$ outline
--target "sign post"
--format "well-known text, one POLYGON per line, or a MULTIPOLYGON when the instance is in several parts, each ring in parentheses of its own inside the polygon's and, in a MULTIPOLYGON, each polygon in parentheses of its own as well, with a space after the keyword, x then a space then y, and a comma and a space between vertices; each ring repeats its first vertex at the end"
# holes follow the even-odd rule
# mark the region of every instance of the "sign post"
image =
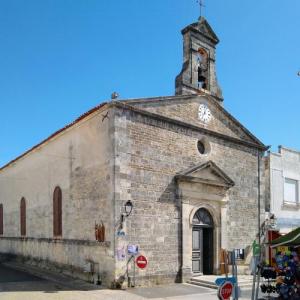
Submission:
POLYGON ((218 296, 220 300, 229 300, 233 290, 233 286, 232 282, 228 281, 226 281, 219 287, 218 292, 218 296))

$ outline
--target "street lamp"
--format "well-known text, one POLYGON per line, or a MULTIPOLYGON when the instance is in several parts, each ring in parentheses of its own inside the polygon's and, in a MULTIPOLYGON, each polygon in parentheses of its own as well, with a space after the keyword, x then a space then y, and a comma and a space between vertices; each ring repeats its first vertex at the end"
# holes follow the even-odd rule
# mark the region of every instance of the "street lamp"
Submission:
POLYGON ((133 207, 133 202, 132 204, 131 200, 129 200, 125 203, 124 207, 125 213, 122 213, 121 216, 120 229, 123 229, 123 225, 125 221, 125 218, 129 217, 132 211, 133 207))
POLYGON ((128 200, 125 204, 125 209, 126 217, 128 217, 131 213, 133 208, 133 204, 132 204, 131 200, 128 200))

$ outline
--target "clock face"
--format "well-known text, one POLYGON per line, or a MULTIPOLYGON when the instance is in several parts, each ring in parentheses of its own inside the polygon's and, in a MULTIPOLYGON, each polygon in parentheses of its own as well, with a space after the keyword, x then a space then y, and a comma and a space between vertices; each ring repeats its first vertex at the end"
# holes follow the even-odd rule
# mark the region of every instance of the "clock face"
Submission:
POLYGON ((210 110, 206 104, 200 104, 198 112, 198 116, 201 121, 205 123, 209 123, 212 117, 212 114, 210 110))

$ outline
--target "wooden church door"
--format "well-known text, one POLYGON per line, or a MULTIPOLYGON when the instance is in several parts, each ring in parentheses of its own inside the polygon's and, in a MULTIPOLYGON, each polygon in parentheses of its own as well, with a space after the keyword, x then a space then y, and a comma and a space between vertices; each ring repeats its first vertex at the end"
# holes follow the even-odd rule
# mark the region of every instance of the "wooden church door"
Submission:
POLYGON ((201 207, 195 214, 193 219, 192 238, 192 270, 194 274, 203 274, 207 275, 213 273, 213 234, 214 226, 213 221, 211 216, 207 210, 201 207))

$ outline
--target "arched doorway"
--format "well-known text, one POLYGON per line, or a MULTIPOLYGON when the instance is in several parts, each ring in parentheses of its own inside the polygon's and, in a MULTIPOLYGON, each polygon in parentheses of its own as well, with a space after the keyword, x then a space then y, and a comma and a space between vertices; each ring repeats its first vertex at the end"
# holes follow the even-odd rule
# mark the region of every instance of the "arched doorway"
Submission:
POLYGON ((198 209, 193 217, 192 238, 192 269, 193 273, 197 274, 197 273, 206 275, 213 274, 213 258, 214 248, 213 241, 214 223, 212 217, 208 211, 203 208, 198 209))

